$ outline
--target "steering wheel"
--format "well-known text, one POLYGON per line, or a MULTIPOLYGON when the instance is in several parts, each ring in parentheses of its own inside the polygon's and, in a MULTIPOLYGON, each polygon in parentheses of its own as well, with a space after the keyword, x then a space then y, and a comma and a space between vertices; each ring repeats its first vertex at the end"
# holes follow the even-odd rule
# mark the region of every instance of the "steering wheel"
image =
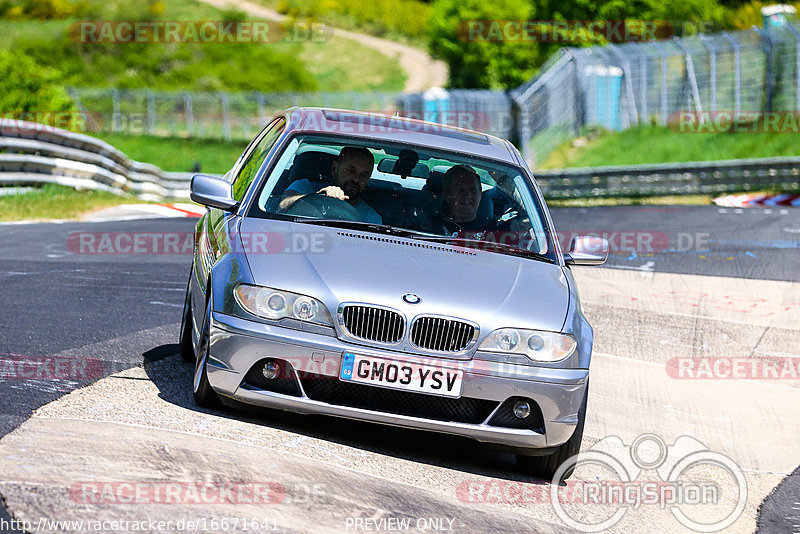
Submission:
POLYGON ((362 220, 360 215, 356 209, 346 201, 327 196, 323 193, 314 193, 303 197, 296 201, 286 212, 286 214, 312 218, 333 219, 339 220, 360 221, 362 220))

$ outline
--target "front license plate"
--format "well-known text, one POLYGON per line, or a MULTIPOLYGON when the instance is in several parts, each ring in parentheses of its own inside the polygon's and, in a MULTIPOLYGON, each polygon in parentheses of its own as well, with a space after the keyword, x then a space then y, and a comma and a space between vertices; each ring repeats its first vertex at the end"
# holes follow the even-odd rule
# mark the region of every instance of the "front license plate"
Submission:
POLYGON ((439 366, 419 364, 357 355, 350 353, 344 353, 342 367, 340 373, 340 380, 410 391, 457 398, 460 397, 463 379, 463 370, 446 369, 439 366))

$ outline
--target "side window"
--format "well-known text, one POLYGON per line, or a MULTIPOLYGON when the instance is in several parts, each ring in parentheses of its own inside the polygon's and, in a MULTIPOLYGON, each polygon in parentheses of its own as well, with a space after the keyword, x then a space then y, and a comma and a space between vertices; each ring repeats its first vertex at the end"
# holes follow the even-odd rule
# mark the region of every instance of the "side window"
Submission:
POLYGON ((241 201, 265 159, 267 155, 275 144, 278 138, 283 131, 285 126, 285 119, 281 118, 274 123, 253 148, 241 166, 238 174, 235 178, 232 186, 234 199, 238 201, 241 201))

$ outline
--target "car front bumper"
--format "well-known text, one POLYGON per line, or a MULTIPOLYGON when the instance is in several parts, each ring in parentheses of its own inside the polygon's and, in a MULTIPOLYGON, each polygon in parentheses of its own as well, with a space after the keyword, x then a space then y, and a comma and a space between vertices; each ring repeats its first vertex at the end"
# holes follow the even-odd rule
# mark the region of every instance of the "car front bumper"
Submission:
POLYGON ((308 414, 323 414, 398 426, 453 434, 517 449, 545 449, 562 444, 572 436, 578 422, 578 412, 583 399, 588 375, 588 369, 540 367, 498 361, 494 355, 477 353, 471 360, 416 355, 346 342, 333 336, 245 320, 216 312, 212 314, 207 372, 209 383, 218 394, 244 403, 308 414), (509 428, 488 425, 495 411, 479 424, 436 420, 323 402, 309 398, 301 388, 299 397, 242 386, 246 374, 259 360, 273 358, 289 361, 297 371, 309 371, 328 379, 338 381, 343 352, 427 364, 434 362, 443 369, 465 369, 461 396, 496 402, 498 409, 509 397, 523 397, 534 400, 541 410, 544 425, 538 430, 509 428))

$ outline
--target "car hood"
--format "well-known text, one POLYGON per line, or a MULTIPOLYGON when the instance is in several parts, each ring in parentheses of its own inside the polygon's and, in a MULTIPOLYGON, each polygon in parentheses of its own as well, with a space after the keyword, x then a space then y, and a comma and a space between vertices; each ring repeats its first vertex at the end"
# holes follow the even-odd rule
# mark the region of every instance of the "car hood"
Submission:
POLYGON ((334 316, 340 302, 357 302, 391 307, 404 313, 409 319, 420 314, 434 314, 464 319, 480 324, 481 337, 497 327, 518 327, 557 331, 562 329, 569 302, 568 283, 560 267, 550 263, 502 254, 373 233, 265 219, 245 219, 240 228, 242 241, 251 240, 251 246, 243 245, 256 284, 312 296, 322 301, 334 316), (408 293, 419 295, 420 304, 408 304, 401 298, 408 293), (271 244, 266 247, 253 247, 254 235, 271 244))

